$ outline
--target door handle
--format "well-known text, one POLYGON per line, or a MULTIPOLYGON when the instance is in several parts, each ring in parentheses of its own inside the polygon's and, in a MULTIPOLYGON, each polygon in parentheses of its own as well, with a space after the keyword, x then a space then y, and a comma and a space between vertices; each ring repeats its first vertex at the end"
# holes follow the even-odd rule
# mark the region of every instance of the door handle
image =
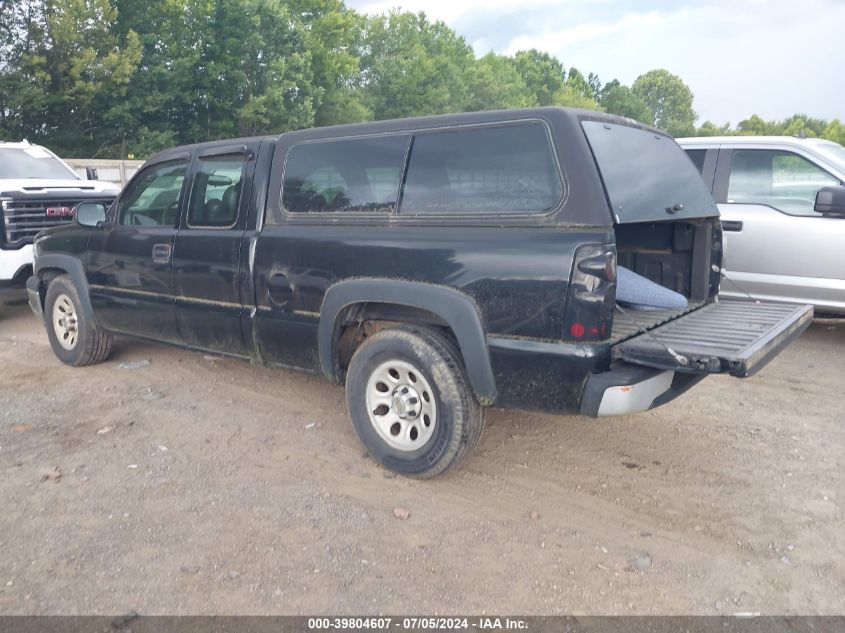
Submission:
POLYGON ((743 221, 736 221, 722 220, 721 224, 723 231, 737 232, 741 232, 743 228, 743 221))
POLYGON ((171 252, 171 245, 163 243, 153 244, 152 253, 152 258, 154 263, 159 264, 166 264, 170 262, 171 252))

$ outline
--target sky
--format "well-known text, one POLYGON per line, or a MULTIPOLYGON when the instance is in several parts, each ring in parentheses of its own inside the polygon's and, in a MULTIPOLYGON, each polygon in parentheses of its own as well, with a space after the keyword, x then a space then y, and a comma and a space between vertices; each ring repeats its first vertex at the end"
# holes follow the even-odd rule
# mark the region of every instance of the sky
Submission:
POLYGON ((467 39, 479 57, 490 51, 507 54, 532 47, 557 56, 566 67, 575 66, 585 75, 595 72, 604 83, 616 78, 628 85, 646 71, 660 67, 680 76, 692 89, 699 124, 706 120, 733 125, 755 113, 766 119, 781 119, 797 113, 828 119, 845 117, 845 0, 705 0, 701 2, 610 0, 347 0, 347 6, 366 13, 384 13, 393 8, 426 13, 432 20, 442 20, 467 39))

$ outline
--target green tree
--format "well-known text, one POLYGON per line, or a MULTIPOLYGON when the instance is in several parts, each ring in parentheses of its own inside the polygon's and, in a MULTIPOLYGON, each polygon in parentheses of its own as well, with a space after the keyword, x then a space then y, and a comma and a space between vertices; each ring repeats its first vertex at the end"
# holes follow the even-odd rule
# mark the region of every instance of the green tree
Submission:
POLYGON ((597 110, 601 109, 594 95, 594 87, 583 75, 577 68, 571 67, 568 72, 563 87, 555 96, 554 105, 592 110, 597 110))
POLYGON ((599 109, 599 105, 593 97, 591 84, 574 68, 567 73, 560 61, 551 55, 533 49, 517 52, 513 58, 514 64, 522 78, 528 93, 532 98, 533 104, 539 106, 563 106, 595 110, 599 109))
POLYGON ((124 153, 145 156, 170 145, 188 143, 207 138, 207 134, 197 138, 197 131, 203 127, 199 122, 205 109, 205 127, 209 126, 207 84, 207 69, 201 62, 203 55, 207 57, 212 26, 214 3, 197 0, 150 0, 146 2, 131 0, 113 0, 118 11, 117 31, 121 34, 131 31, 138 32, 142 46, 142 54, 139 70, 126 97, 127 117, 132 120, 133 131, 121 138, 119 156, 124 153))
POLYGON ((631 89, 634 95, 640 98, 649 108, 653 113, 653 120, 648 122, 659 128, 663 129, 676 136, 686 136, 694 133, 694 123, 697 117, 693 107, 693 94, 689 87, 677 76, 663 69, 650 71, 638 77, 632 85, 631 89))
POLYGON ((119 4, 120 29, 138 31, 143 45, 141 70, 127 98, 127 108, 135 117, 138 132, 127 139, 128 151, 141 155, 141 150, 158 149, 158 143, 188 143, 240 135, 280 132, 313 125, 325 90, 315 83, 307 30, 288 5, 280 0, 150 0, 142 4, 132 0, 113 0, 119 4))
POLYGON ((598 75, 590 72, 587 77, 587 82, 590 88, 590 96, 598 102, 599 100, 602 89, 602 84, 598 75))
POLYGON ((566 73, 560 61, 547 53, 545 53, 533 49, 526 51, 519 51, 513 57, 514 66, 521 77, 527 91, 533 98, 533 103, 538 106, 549 106, 558 104, 560 97, 564 90, 564 83, 566 73))
POLYGON ((213 98, 220 86, 220 79, 230 74, 235 85, 216 106, 215 120, 225 120, 226 107, 236 112, 239 134, 249 135, 282 132, 314 125, 316 112, 326 90, 315 82, 306 30, 292 16, 289 9, 279 1, 257 0, 228 0, 231 13, 227 17, 231 25, 222 50, 210 53, 210 60, 221 60, 215 65, 222 66, 223 72, 217 73, 212 65, 208 74, 209 95, 213 98))
POLYGON ((571 87, 565 85, 562 90, 555 95, 554 105, 589 110, 601 110, 600 106, 594 99, 571 87))
POLYGON ((19 129, 18 111, 20 100, 19 92, 23 79, 18 73, 21 57, 29 48, 29 30, 26 25, 29 7, 19 0, 0 0, 0 70, 0 133, 4 132, 14 138, 19 136, 19 129))
POLYGON ((606 111, 662 127, 674 135, 757 134, 819 136, 845 144, 845 127, 839 119, 827 121, 802 114, 771 122, 755 114, 733 127, 706 121, 695 131, 692 93, 682 80, 662 69, 640 75, 630 88, 614 80, 603 86, 597 75, 564 68, 559 59, 537 50, 520 51, 511 57, 490 53, 477 60, 466 41, 441 22, 431 22, 425 15, 395 11, 371 18, 346 8, 342 0, 19 0, 0 0, 0 135, 43 142, 66 156, 145 156, 169 146, 231 136, 282 132, 308 126, 468 110, 560 105, 606 111))
POLYGON ((511 58, 495 54, 491 52, 478 60, 468 73, 468 97, 463 109, 470 111, 517 108, 531 106, 536 104, 534 97, 527 89, 522 77, 511 58))
POLYGON ((573 67, 568 70, 565 82, 565 86, 577 93, 591 99, 595 98, 593 87, 587 79, 577 68, 573 67))
POLYGON ((603 109, 610 113, 630 118, 642 122, 652 124, 654 120, 654 114, 649 107, 641 98, 634 94, 629 87, 621 84, 618 80, 614 79, 603 87, 599 96, 599 103, 603 109))
POLYGON ((113 28, 118 14, 108 0, 46 0, 38 3, 29 3, 12 28, 16 38, 22 38, 22 42, 3 46, 4 58, 0 63, 4 96, 0 110, 4 110, 3 127, 15 137, 25 137, 36 140, 49 139, 52 147, 68 156, 82 156, 96 154, 115 140, 110 127, 120 120, 122 102, 139 63, 141 52, 138 36, 132 31, 119 38, 113 28))
POLYGON ((720 126, 709 120, 702 123, 702 125, 696 129, 695 136, 723 136, 732 134, 729 122, 721 126, 720 126))
POLYGON ((802 114, 796 114, 774 126, 780 131, 778 133, 792 136, 817 137, 822 135, 828 123, 823 120, 802 114))
POLYGON ((737 127, 736 133, 743 135, 779 135, 813 137, 823 137, 829 125, 827 121, 802 114, 796 114, 786 119, 779 121, 767 121, 755 114, 750 117, 741 121, 737 127))
POLYGON ((784 121, 781 127, 783 128, 781 134, 789 136, 794 136, 815 137, 817 135, 812 128, 808 126, 807 118, 802 115, 794 115, 791 118, 784 121))
POLYGON ((430 22, 424 14, 392 11, 388 14, 369 18, 365 35, 365 53, 361 60, 365 102, 375 119, 384 119, 460 111, 468 99, 468 75, 475 63, 473 52, 465 40, 441 22, 430 22))
POLYGON ((825 139, 833 141, 845 146, 845 125, 838 119, 832 119, 825 127, 821 135, 825 139))
POLYGON ((741 135, 776 135, 782 132, 775 123, 767 122, 754 113, 752 116, 739 122, 737 129, 737 133, 741 135))
POLYGON ((292 15, 304 26, 305 45, 310 55, 314 84, 320 88, 322 95, 315 112, 315 124, 319 126, 368 120, 373 116, 364 103, 361 82, 360 58, 362 54, 367 19, 354 11, 346 8, 341 0, 294 0, 290 2, 292 15))

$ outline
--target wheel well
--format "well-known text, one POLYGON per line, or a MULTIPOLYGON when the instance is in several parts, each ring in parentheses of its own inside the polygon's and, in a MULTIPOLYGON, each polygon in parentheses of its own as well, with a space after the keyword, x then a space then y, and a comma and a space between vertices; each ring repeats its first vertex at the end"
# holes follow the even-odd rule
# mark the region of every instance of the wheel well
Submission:
POLYGON ((434 313, 420 308, 398 304, 371 302, 362 302, 346 306, 338 315, 334 345, 336 365, 340 371, 341 381, 354 353, 364 340, 381 330, 399 325, 417 325, 436 328, 456 344, 456 339, 454 333, 445 320, 434 313))
POLYGON ((27 280, 32 274, 33 266, 30 264, 22 266, 13 276, 12 283, 16 286, 24 286, 27 280))
POLYGON ((41 268, 38 272, 39 285, 38 292, 40 301, 43 309, 45 303, 46 291, 52 280, 61 275, 68 274, 68 271, 58 268, 41 268))

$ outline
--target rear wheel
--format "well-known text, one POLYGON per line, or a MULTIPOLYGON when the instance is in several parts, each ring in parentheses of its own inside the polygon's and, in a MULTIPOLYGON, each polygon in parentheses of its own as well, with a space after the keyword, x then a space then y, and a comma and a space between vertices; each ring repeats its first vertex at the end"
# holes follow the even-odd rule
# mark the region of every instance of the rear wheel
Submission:
POLYGON ((81 309, 81 300, 77 289, 68 275, 61 275, 52 280, 46 292, 44 316, 46 328, 52 349, 59 359, 69 365, 80 366, 93 364, 105 361, 111 351, 112 337, 110 333, 97 329, 91 321, 81 309))
POLYGON ((429 329, 403 326, 380 331, 366 340, 356 351, 348 368, 346 386, 348 407, 356 432, 372 456, 389 469, 404 475, 424 478, 436 476, 455 466, 477 444, 483 425, 483 410, 472 394, 458 350, 439 332, 429 329))

